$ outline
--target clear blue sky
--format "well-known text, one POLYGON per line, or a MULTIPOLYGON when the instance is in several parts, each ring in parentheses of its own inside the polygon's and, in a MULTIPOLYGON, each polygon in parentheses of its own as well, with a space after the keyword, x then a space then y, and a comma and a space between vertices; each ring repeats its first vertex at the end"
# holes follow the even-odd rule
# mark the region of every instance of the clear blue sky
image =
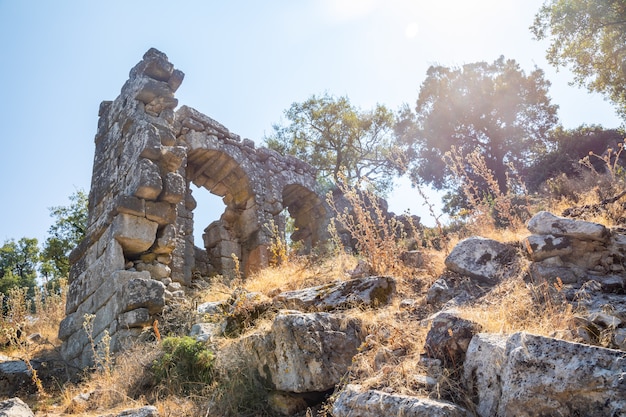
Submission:
MULTIPOLYGON (((403 103, 414 105, 428 66, 435 64, 453 66, 476 61, 493 61, 501 55, 517 60, 527 72, 536 65, 544 70, 551 83, 552 102, 558 104, 561 123, 566 127, 576 127, 584 123, 617 128, 621 123, 610 104, 567 83, 572 79, 568 71, 555 72, 544 60, 546 44, 534 41, 528 28, 543 0, 364 0, 166 1, 0 0, 0 79, 3 83, 0 104, 1 164, 0 244, 9 238, 36 237, 42 242, 52 221, 48 207, 68 204, 67 197, 78 189, 89 190, 99 103, 116 98, 131 69, 151 46, 166 53, 175 66, 187 74, 177 94, 180 104, 187 104, 223 123, 232 131, 259 143, 290 104, 322 92, 348 96, 352 103, 366 110, 379 102, 395 110, 403 103)), ((422 203, 414 191, 404 188, 390 198, 391 208, 398 213, 410 208, 412 213, 422 213, 422 203)))

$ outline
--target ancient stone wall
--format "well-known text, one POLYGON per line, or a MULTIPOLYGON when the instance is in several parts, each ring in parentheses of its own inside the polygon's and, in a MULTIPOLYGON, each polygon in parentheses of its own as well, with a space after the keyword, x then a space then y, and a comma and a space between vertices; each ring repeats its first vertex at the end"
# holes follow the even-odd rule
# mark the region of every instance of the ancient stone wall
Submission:
POLYGON ((287 208, 298 230, 292 239, 301 240, 306 249, 325 239, 328 211, 323 197, 316 193, 315 172, 308 164, 265 148, 256 148, 253 141, 241 138, 210 118, 185 105, 175 112, 178 102, 174 95, 185 75, 175 68, 161 52, 151 48, 130 72, 130 76, 115 101, 104 101, 100 107, 91 188, 89 196, 89 223, 86 238, 72 254, 66 315, 58 334, 63 342, 62 353, 66 360, 84 366, 93 363, 90 337, 97 344, 105 337, 111 337, 112 350, 119 350, 125 342, 136 338, 145 326, 151 324, 167 300, 190 284, 194 274, 231 274, 237 263, 244 273, 266 266, 272 237, 271 224, 283 225, 281 213, 287 208), (195 201, 190 190, 191 183, 222 198, 226 208, 220 219, 204 228, 204 248, 195 247, 193 238, 195 201), (90 336, 82 329, 86 315, 92 315, 90 336))

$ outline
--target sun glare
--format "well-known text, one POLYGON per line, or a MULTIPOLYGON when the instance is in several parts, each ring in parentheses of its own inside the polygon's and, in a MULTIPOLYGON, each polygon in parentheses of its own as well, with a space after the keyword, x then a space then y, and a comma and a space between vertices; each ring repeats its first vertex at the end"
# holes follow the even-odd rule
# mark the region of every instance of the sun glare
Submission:
POLYGON ((417 23, 415 22, 410 22, 405 28, 405 37, 408 39, 412 39, 416 37, 419 32, 419 27, 417 23))

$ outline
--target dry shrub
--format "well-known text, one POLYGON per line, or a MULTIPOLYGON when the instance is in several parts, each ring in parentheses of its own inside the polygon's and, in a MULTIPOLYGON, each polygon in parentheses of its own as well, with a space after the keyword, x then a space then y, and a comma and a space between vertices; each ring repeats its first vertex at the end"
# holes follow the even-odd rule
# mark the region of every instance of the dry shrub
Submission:
POLYGON ((506 334, 523 331, 546 336, 553 336, 560 330, 565 330, 574 316, 575 311, 572 305, 566 301, 562 291, 562 283, 536 285, 527 283, 522 278, 512 278, 502 282, 483 298, 479 304, 462 309, 461 316, 483 325, 483 332, 506 334))
POLYGON ((514 174, 514 168, 510 165, 507 174, 507 181, 508 189, 507 194, 503 193, 493 173, 487 166, 485 159, 478 148, 465 155, 453 145, 450 151, 446 152, 443 158, 446 165, 452 172, 469 205, 466 214, 469 219, 468 225, 473 235, 477 232, 483 233, 487 230, 502 229, 506 228, 519 229, 523 227, 525 222, 530 217, 530 205, 524 183, 514 174), (513 193, 513 190, 519 190, 518 194, 513 193))
POLYGON ((311 257, 293 257, 279 265, 263 269, 246 279, 243 285, 246 290, 253 292, 259 292, 269 295, 277 291, 288 291, 348 279, 347 272, 355 267, 358 260, 353 256, 341 252, 323 259, 315 259, 311 257))
MULTIPOLYGON (((397 216, 389 216, 383 208, 382 201, 362 184, 353 187, 344 182, 340 182, 337 187, 350 204, 350 208, 339 209, 331 195, 327 196, 327 202, 334 211, 336 216, 335 220, 341 224, 355 242, 358 253, 367 263, 373 274, 401 276, 408 274, 400 257, 403 251, 407 249, 407 241, 421 241, 418 236, 407 236, 406 226, 397 216)), ((410 224, 409 229, 416 232, 416 225, 410 224)))

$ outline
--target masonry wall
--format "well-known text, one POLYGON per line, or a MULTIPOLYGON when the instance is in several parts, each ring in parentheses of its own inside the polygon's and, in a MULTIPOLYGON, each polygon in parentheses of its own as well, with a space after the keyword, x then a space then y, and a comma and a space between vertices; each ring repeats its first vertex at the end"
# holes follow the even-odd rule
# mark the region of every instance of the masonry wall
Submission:
POLYGON ((256 148, 254 142, 239 137, 214 120, 185 105, 175 112, 178 102, 174 95, 185 75, 172 65, 164 54, 152 48, 133 69, 119 96, 113 101, 105 101, 100 105, 89 205, 89 223, 86 238, 72 254, 66 315, 59 329, 63 358, 79 366, 93 364, 90 336, 96 344, 109 337, 114 352, 137 339, 144 328, 151 325, 171 298, 182 296, 196 275, 233 273, 235 255, 245 273, 268 265, 268 250, 272 237, 270 223, 280 224, 284 208, 289 211, 299 229, 296 238, 302 240, 308 248, 325 239, 328 211, 323 197, 316 193, 315 172, 308 164, 265 148, 256 148), (226 207, 222 217, 204 228, 204 248, 195 247, 193 239, 195 202, 190 189, 191 183, 222 198, 226 207), (90 316, 90 335, 82 326, 90 316))

